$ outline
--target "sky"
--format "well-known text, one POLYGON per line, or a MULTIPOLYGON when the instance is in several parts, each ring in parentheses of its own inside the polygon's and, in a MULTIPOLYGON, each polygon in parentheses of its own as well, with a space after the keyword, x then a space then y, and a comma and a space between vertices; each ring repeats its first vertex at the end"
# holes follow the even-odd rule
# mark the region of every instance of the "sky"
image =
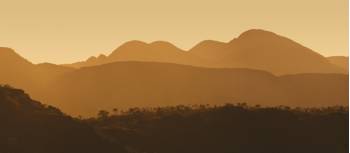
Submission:
POLYGON ((0 19, 0 46, 13 48, 21 55, 34 63, 48 62, 57 64, 68 63, 84 60, 90 56, 110 53, 121 44, 131 40, 138 40, 149 42, 160 40, 168 41, 183 49, 189 49, 202 40, 212 39, 227 42, 238 36, 243 32, 250 29, 262 29, 274 32, 292 39, 326 56, 339 55, 348 55, 348 0, 342 0, 219 0, 149 0, 145 1, 135 0, 34 0, 27 1, 18 0, 1 0, 0 19))

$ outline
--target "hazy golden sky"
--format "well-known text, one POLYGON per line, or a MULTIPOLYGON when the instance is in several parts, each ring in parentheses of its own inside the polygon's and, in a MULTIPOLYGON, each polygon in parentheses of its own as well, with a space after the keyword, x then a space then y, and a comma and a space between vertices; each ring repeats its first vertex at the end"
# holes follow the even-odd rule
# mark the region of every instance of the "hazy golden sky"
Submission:
POLYGON ((110 52, 124 42, 135 39, 149 42, 157 40, 165 40, 173 43, 182 49, 188 49, 203 39, 211 39, 223 41, 229 41, 244 31, 253 28, 269 30, 288 37, 326 56, 333 55, 348 55, 348 0, 342 0, 170 0, 60 0, 1 0, 0 19, 0 46, 10 47, 15 49, 20 54, 35 63, 41 62, 66 63, 82 60, 92 55, 110 52))

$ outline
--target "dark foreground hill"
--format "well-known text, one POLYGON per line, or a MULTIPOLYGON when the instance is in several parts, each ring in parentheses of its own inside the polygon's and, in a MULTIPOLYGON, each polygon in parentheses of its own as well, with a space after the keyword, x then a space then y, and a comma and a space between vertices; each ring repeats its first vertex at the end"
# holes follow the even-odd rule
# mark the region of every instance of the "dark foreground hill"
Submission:
POLYGON ((113 145, 96 134, 93 128, 90 127, 86 124, 64 114, 56 108, 50 106, 46 106, 38 102, 33 100, 21 90, 0 86, 0 153, 96 153, 123 152, 117 144, 113 145))
POLYGON ((291 153, 344 153, 348 152, 348 107, 330 107, 305 109, 284 107, 263 107, 259 106, 249 107, 244 104, 216 106, 203 105, 147 108, 132 108, 126 111, 119 111, 115 109, 112 115, 105 111, 100 111, 97 118, 84 119, 84 120, 73 118, 62 113, 59 109, 44 105, 31 99, 22 90, 0 86, 0 153, 232 153, 236 152, 243 153, 272 153, 276 152, 291 153))
POLYGON ((101 132, 112 140, 116 140, 136 152, 153 153, 347 153, 349 145, 348 138, 348 109, 345 107, 335 107, 306 109, 283 107, 270 107, 266 108, 257 106, 252 107, 242 104, 234 105, 229 104, 222 106, 210 107, 205 105, 188 107, 183 106, 156 108, 133 108, 127 111, 121 112, 115 111, 115 115, 107 116, 107 112, 101 112, 98 119, 91 119, 87 121, 101 132))

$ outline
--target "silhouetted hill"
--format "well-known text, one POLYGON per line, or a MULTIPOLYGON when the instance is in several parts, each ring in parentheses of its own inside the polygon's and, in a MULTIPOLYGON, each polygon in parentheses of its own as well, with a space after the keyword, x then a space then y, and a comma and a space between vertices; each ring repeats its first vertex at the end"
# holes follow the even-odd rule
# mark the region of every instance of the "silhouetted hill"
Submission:
MULTIPOLYGON (((308 153, 312 152, 323 153, 335 152, 340 153, 348 153, 348 124, 348 108, 339 106, 319 108, 294 108, 283 106, 274 107, 250 106, 243 103, 219 105, 193 105, 189 106, 181 105, 166 107, 131 108, 127 110, 114 110, 113 114, 102 110, 98 114, 98 118, 80 119, 73 118, 63 113, 58 109, 33 100, 21 90, 6 86, 0 86, 0 121, 1 125, 0 136, 0 153, 117 153, 152 153, 156 152, 167 153, 219 153, 236 152, 253 153, 257 152, 266 153, 276 152, 293 153, 308 153)), ((301 77, 311 77, 307 75, 301 77)))
POLYGON ((278 75, 304 73, 348 73, 343 69, 338 67, 329 62, 325 57, 302 45, 287 38, 268 31, 254 29, 244 32, 238 37, 227 43, 209 40, 201 42, 188 51, 182 50, 167 42, 159 41, 148 44, 140 41, 131 41, 124 44, 119 47, 108 56, 101 58, 93 58, 84 62, 81 62, 65 65, 77 68, 82 67, 98 65, 120 61, 137 61, 160 62, 182 64, 202 67, 231 68, 247 68, 267 71, 278 75))
POLYGON ((302 74, 278 77, 263 71, 247 69, 227 69, 203 68, 181 65, 166 63, 140 62, 118 62, 114 63, 91 67, 82 68, 61 77, 49 87, 55 87, 51 97, 45 101, 50 101, 64 110, 72 114, 81 115, 90 115, 100 109, 123 108, 137 106, 158 106, 182 104, 217 104, 231 102, 246 102, 250 104, 275 105, 302 106, 321 106, 344 105, 348 105, 348 75, 338 74, 302 74))
POLYGON ((94 56, 89 57, 86 61, 76 62, 72 64, 62 64, 62 66, 70 67, 74 68, 78 68, 91 66, 100 65, 108 63, 107 60, 107 56, 103 54, 100 54, 100 55, 96 57, 94 56))
POLYGON ((9 84, 12 86, 23 89, 30 92, 32 96, 36 98, 40 95, 39 97, 43 95, 43 91, 46 87, 49 82, 63 74, 70 72, 74 70, 73 68, 61 66, 53 64, 46 63, 38 64, 33 64, 27 60, 16 53, 13 49, 7 48, 0 48, 0 84, 9 84))
POLYGON ((348 107, 310 108, 306 109, 285 107, 285 106, 276 107, 248 106, 244 104, 238 104, 236 105, 228 104, 223 106, 217 106, 199 105, 190 107, 186 106, 163 107, 149 108, 132 108, 126 111, 114 111, 111 115, 100 113, 99 118, 86 120, 92 125, 111 139, 117 140, 126 146, 131 147, 139 152, 151 153, 155 152, 164 153, 329 153, 333 152, 342 153, 347 153, 349 148, 348 131, 348 107))
POLYGON ((329 62, 347 71, 348 73, 349 67, 349 58, 344 56, 330 56, 332 57, 328 57, 326 58, 330 61, 329 62))
POLYGON ((101 138, 95 133, 94 129, 90 127, 86 124, 63 114, 60 110, 54 107, 45 105, 33 100, 21 90, 8 87, 0 86, 0 121, 1 125, 0 136, 0 152, 4 153, 73 153, 82 152, 86 153, 111 152, 123 152, 120 146, 116 144, 113 147, 108 141, 101 138))
POLYGON ((5 67, 7 63, 8 64, 15 64, 22 67, 28 67, 32 64, 31 63, 22 57, 13 50, 14 49, 4 47, 0 47, 0 59, 1 57, 0 63, 1 61, 0 66, 5 67))
POLYGON ((137 41, 131 41, 124 44, 118 48, 114 51, 108 57, 110 62, 119 61, 139 61, 158 62, 187 64, 188 65, 199 64, 201 63, 198 58, 195 58, 190 55, 188 55, 188 53, 183 51, 172 44, 168 42, 160 41, 153 42, 149 44, 143 42, 137 41))
POLYGON ((186 52, 178 48, 172 44, 168 42, 160 41, 153 42, 148 44, 144 42, 138 41, 130 41, 123 44, 115 50, 108 56, 91 57, 84 62, 79 62, 71 64, 66 64, 64 65, 77 68, 84 67, 93 66, 121 61, 138 61, 157 62, 174 63, 190 65, 199 65, 203 64, 210 65, 209 62, 204 61, 199 58, 194 57, 186 52))
POLYGON ((5 83, 10 84, 14 86, 18 86, 21 85, 21 87, 27 87, 32 85, 31 82, 33 82, 34 78, 32 77, 32 73, 28 72, 34 69, 34 65, 19 55, 13 50, 9 48, 5 48, 1 47, 0 50, 0 83, 5 83))
POLYGON ((200 43, 189 51, 191 53, 202 58, 215 60, 216 64, 222 67, 240 67, 263 70, 279 75, 287 74, 306 73, 346 73, 339 68, 329 63, 327 59, 321 55, 289 39, 271 32, 260 30, 250 30, 243 33, 238 37, 227 43, 223 43, 212 41, 207 41, 200 43))

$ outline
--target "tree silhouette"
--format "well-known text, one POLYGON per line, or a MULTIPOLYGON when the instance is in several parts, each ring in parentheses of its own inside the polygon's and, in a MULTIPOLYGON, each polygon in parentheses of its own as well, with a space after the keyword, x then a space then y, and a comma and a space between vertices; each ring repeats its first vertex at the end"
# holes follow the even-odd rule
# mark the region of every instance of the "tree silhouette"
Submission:
POLYGON ((105 110, 100 110, 98 113, 98 118, 103 120, 108 118, 109 114, 109 112, 105 110))

